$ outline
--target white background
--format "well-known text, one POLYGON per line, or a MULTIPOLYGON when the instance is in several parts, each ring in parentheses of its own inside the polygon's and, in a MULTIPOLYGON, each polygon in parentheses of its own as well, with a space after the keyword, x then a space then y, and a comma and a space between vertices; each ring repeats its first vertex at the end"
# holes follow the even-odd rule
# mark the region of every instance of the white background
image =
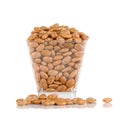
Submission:
POLYGON ((119 0, 0 0, 0 130, 15 129, 19 130, 26 129, 51 129, 53 130, 58 129, 63 129, 88 130, 86 129, 95 130, 107 129, 106 130, 120 129, 120 125, 118 124, 120 119, 120 98, 119 94, 120 80, 120 7, 119 0), (33 93, 37 94, 36 89, 35 83, 34 79, 27 45, 26 40, 33 28, 33 27, 38 26, 46 25, 46 27, 55 23, 59 23, 62 25, 67 25, 71 27, 75 27, 89 35, 90 38, 87 44, 81 73, 78 86, 77 96, 85 98, 91 96, 97 99, 97 105, 93 108, 71 108, 45 109, 40 107, 36 108, 32 108, 20 109, 16 108, 15 100, 20 97, 25 97, 29 94, 33 93), (112 107, 108 108, 103 107, 102 97, 103 98, 108 96, 113 98, 112 107))

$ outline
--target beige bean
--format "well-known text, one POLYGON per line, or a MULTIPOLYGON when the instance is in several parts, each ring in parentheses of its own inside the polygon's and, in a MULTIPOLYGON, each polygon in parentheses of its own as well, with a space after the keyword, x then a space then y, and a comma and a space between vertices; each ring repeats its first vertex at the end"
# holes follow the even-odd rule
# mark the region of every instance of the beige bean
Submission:
POLYGON ((48 68, 46 66, 42 65, 40 65, 40 70, 44 72, 48 72, 48 68))
POLYGON ((37 59, 39 58, 35 59, 34 58, 34 62, 38 64, 41 63, 41 59, 37 59))
POLYGON ((61 64, 56 66, 55 65, 55 70, 59 71, 65 68, 65 66, 61 64))
POLYGON ((56 51, 60 50, 60 47, 58 46, 54 46, 54 50, 56 51))
POLYGON ((33 52, 31 55, 31 56, 34 60, 36 58, 40 58, 41 55, 40 52, 33 52))
POLYGON ((46 73, 41 71, 40 74, 42 78, 47 79, 48 77, 48 75, 46 73))
POLYGON ((55 55, 55 51, 53 50, 51 50, 51 54, 53 58, 55 55))
POLYGON ((62 61, 63 64, 67 64, 71 61, 71 57, 70 56, 66 56, 62 61))
POLYGON ((52 84, 54 81, 55 77, 50 76, 49 78, 48 76, 47 82, 48 84, 52 84))
POLYGON ((53 61, 52 57, 47 57, 47 56, 43 58, 43 61, 47 63, 51 63, 53 61))
POLYGON ((47 89, 48 85, 46 79, 41 79, 40 82, 40 87, 44 89, 45 91, 47 89))
POLYGON ((60 44, 64 44, 65 43, 65 39, 61 37, 57 37, 57 42, 60 44))
POLYGON ((33 48, 37 47, 39 44, 36 42, 29 42, 28 45, 29 46, 33 48))
POLYGON ((66 68, 61 71, 63 72, 68 72, 72 70, 72 67, 69 66, 67 67, 66 68))
POLYGON ((81 44, 80 43, 82 42, 82 39, 80 38, 74 38, 75 43, 81 44))
POLYGON ((80 62, 81 60, 81 58, 73 58, 72 61, 75 62, 80 62))
POLYGON ((72 52, 74 53, 78 51, 75 49, 71 49, 71 53, 72 52))
POLYGON ((52 63, 54 64, 52 65, 56 66, 60 64, 61 64, 62 61, 60 60, 58 60, 52 63))
POLYGON ((57 41, 55 40, 53 40, 49 42, 49 45, 55 46, 57 43, 57 41))
POLYGON ((30 48, 30 53, 33 53, 35 50, 35 48, 30 48))
POLYGON ((53 48, 53 46, 46 46, 45 49, 48 50, 52 50, 53 48))
POLYGON ((48 68, 49 70, 53 69, 53 64, 52 63, 48 63, 48 68))
POLYGON ((71 62, 70 61, 69 66, 74 67, 75 66, 75 62, 71 62))
POLYGON ((68 48, 64 48, 60 50, 61 53, 68 52, 70 50, 68 48))
POLYGON ((48 75, 52 76, 56 76, 58 73, 58 71, 54 70, 50 70, 48 73, 48 75))
POLYGON ((36 51, 41 52, 44 48, 45 47, 44 44, 40 44, 36 49, 36 51))
POLYGON ((36 80, 39 82, 41 78, 40 73, 37 73, 36 71, 35 76, 36 80))
POLYGON ((74 53, 75 57, 82 57, 84 53, 82 51, 82 53, 78 51, 77 53, 76 51, 75 55, 74 53))
POLYGON ((78 70, 73 70, 70 75, 70 78, 74 78, 78 73, 78 70))
POLYGON ((75 49, 79 51, 81 51, 81 47, 82 49, 81 44, 77 43, 76 45, 75 43, 75 49))
POLYGON ((47 66, 46 65, 48 64, 46 62, 42 61, 41 60, 41 65, 47 66))
POLYGON ((69 77, 69 73, 68 72, 64 72, 64 75, 67 79, 69 77))
POLYGON ((40 69, 39 64, 35 63, 33 63, 33 67, 36 72, 39 72, 40 69))
POLYGON ((60 60, 64 57, 61 55, 57 55, 59 56, 55 56, 54 59, 55 60, 60 60))
POLYGON ((51 56, 51 51, 49 50, 42 50, 41 53, 43 56, 51 56))
POLYGON ((72 55, 72 52, 67 52, 62 54, 64 55, 62 56, 68 56, 72 55))

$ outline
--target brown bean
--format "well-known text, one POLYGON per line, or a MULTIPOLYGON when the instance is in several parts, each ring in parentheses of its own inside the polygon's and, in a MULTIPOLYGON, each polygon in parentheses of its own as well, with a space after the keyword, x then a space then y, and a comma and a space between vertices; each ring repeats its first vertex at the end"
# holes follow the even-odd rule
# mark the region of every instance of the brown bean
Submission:
POLYGON ((58 81, 54 81, 54 84, 61 85, 62 83, 58 81))
POLYGON ((67 88, 68 87, 71 87, 75 85, 75 80, 73 79, 69 79, 66 83, 67 88))
POLYGON ((24 104, 24 100, 25 99, 21 98, 16 100, 16 104, 19 106, 23 106, 24 104))
POLYGON ((34 100, 38 98, 38 96, 34 94, 31 94, 27 96, 25 100, 33 101, 34 100))
POLYGON ((63 76, 60 78, 60 82, 63 84, 65 84, 67 80, 66 80, 65 76, 63 76))
POLYGON ((64 85, 60 85, 59 87, 58 85, 57 91, 60 92, 64 92, 66 90, 66 86, 64 85))
POLYGON ((51 32, 50 35, 53 39, 57 37, 57 33, 55 32, 51 32))
POLYGON ((61 71, 60 73, 57 74, 55 78, 55 80, 59 80, 62 75, 61 71))
POLYGON ((106 97, 108 98, 104 98, 103 101, 103 102, 108 103, 112 101, 112 98, 106 97))
POLYGON ((37 97, 40 99, 46 99, 48 97, 44 94, 42 94, 37 97))
POLYGON ((51 94, 47 96, 47 99, 54 99, 58 98, 58 95, 56 94, 51 94))
POLYGON ((66 102, 63 100, 58 100, 57 99, 56 104, 60 106, 66 105, 66 102))
POLYGON ((50 88, 56 89, 58 86, 58 84, 50 84, 49 87, 50 88))
POLYGON ((96 99, 91 97, 87 98, 86 99, 86 103, 91 104, 96 103, 96 99))
POLYGON ((47 88, 46 91, 49 92, 54 92, 56 90, 52 88, 47 88))

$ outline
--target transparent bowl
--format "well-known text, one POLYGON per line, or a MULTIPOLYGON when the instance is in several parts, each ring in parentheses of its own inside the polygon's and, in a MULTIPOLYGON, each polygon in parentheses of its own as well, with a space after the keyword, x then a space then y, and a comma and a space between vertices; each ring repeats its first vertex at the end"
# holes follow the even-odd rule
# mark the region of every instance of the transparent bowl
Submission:
MULTIPOLYGON (((37 88, 38 94, 40 94, 45 93, 46 95, 54 93, 57 93, 59 96, 67 98, 74 98, 76 95, 77 82, 78 80, 80 70, 85 49, 85 47, 87 39, 85 38, 78 38, 74 39, 70 38, 68 39, 58 36, 56 38, 52 38, 48 37, 43 39, 37 38, 34 40, 28 40, 28 44, 30 51, 30 55, 32 60, 32 64, 34 72, 35 79, 37 84, 37 88)), ((81 33, 81 35, 86 35, 82 33, 81 33)), ((35 33, 34 31, 33 34, 35 33)))

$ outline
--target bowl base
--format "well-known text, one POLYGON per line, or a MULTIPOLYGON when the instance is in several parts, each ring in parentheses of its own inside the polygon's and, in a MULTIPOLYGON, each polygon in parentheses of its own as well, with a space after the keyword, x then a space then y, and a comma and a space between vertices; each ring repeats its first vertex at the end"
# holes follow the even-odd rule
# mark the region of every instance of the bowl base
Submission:
POLYGON ((38 95, 44 94, 48 95, 53 94, 57 94, 59 96, 57 97, 66 98, 75 98, 76 96, 76 91, 68 92, 49 92, 41 91, 37 93, 39 94, 38 95))

